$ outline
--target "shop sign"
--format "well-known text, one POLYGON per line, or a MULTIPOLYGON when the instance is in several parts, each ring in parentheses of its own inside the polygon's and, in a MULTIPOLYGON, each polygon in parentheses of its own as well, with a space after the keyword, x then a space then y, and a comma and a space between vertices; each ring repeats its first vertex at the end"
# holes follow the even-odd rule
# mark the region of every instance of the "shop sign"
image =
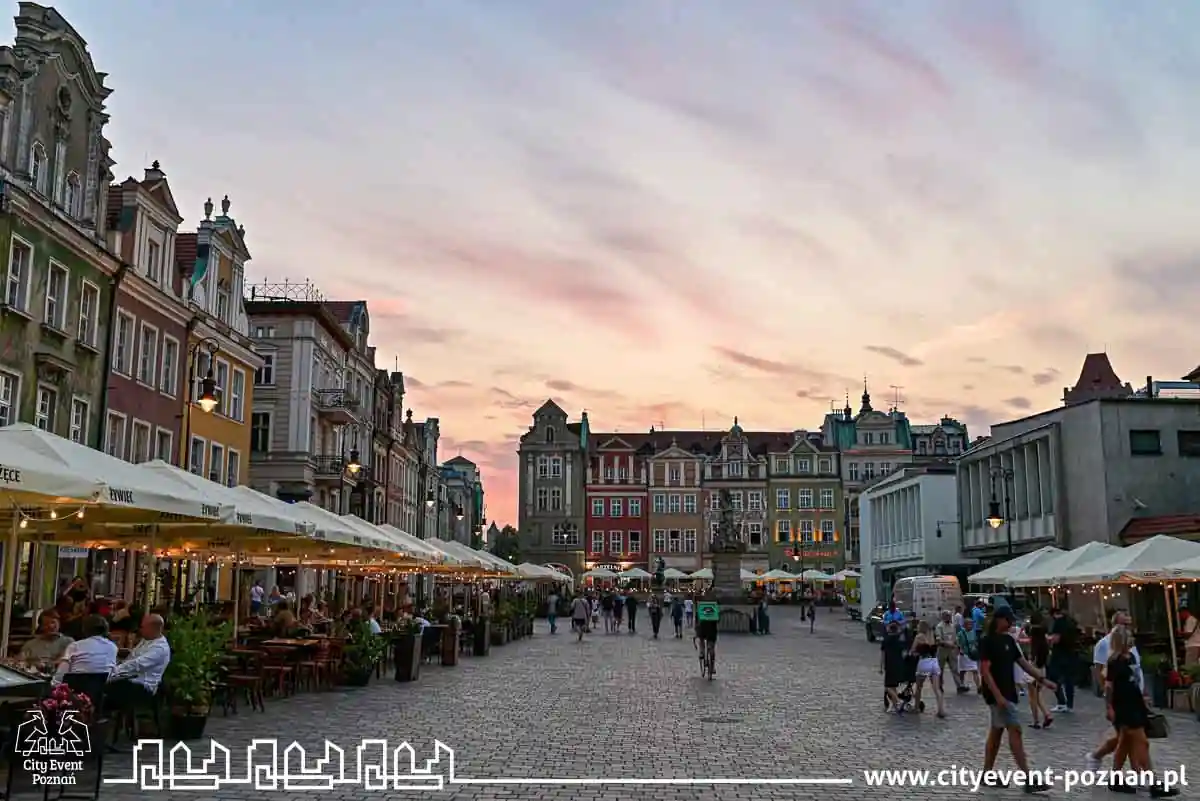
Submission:
POLYGON ((804 549, 801 555, 800 549, 789 548, 784 551, 788 557, 793 558, 800 555, 802 559, 835 559, 842 554, 837 550, 828 550, 804 549))
POLYGON ((87 548, 78 547, 60 546, 58 550, 58 555, 60 559, 87 559, 89 551, 87 548))
POLYGON ((620 564, 607 563, 603 564, 596 564, 593 569, 602 569, 617 573, 623 572, 624 568, 620 564))

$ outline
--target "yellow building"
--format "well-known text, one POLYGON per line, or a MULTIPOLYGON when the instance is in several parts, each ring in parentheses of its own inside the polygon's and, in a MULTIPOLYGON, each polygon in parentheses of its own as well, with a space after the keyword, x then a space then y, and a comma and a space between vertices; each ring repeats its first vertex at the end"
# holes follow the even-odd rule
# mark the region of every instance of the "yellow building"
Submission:
POLYGON ((229 216, 230 201, 226 195, 221 204, 221 214, 214 219, 211 199, 205 205, 205 217, 195 234, 180 234, 176 246, 177 259, 193 315, 189 328, 186 370, 188 375, 179 463, 190 471, 231 487, 245 483, 248 474, 251 437, 250 416, 255 374, 263 366, 263 360, 252 348, 243 301, 245 265, 251 258, 245 244, 245 230, 229 216))

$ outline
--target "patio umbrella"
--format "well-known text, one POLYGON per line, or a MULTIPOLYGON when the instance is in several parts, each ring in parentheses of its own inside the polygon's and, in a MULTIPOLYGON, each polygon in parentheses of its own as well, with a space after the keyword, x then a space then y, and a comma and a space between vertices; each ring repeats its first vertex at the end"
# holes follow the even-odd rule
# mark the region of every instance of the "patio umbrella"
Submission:
POLYGON ((1102 557, 1068 569, 1059 578, 1060 583, 1073 584, 1117 582, 1158 581, 1180 578, 1179 564, 1189 559, 1200 558, 1200 543, 1188 541, 1165 535, 1159 535, 1123 548, 1117 548, 1102 557))
POLYGON ((763 580, 776 582, 779 581, 800 581, 800 576, 780 569, 776 569, 767 573, 761 577, 763 580))
POLYGON ((491 563, 481 554, 460 543, 442 540, 434 537, 426 541, 435 545, 439 548, 460 558, 463 565, 490 572, 495 572, 495 566, 491 563))
POLYGON ((706 580, 713 580, 713 571, 709 568, 703 568, 692 573, 687 577, 691 579, 706 580))
POLYGON ((1060 578, 1073 570, 1083 569, 1085 565, 1122 549, 1105 543, 1094 541, 1072 550, 1053 554, 1036 562, 1028 568, 1010 577, 1006 583, 1013 587, 1033 586, 1038 587, 1054 586, 1061 583, 1060 578))
POLYGON ((618 577, 624 579, 637 579, 642 580, 651 578, 651 574, 645 570, 637 567, 635 567, 618 573, 618 577))
POLYGON ((675 580, 683 578, 687 576, 685 572, 675 568, 666 568, 663 572, 664 579, 675 579, 675 580))
POLYGON ((816 569, 810 569, 804 571, 801 575, 803 580, 811 582, 829 582, 833 580, 833 576, 816 569))
POLYGON ((584 573, 581 578, 603 579, 608 580, 617 578, 617 574, 612 571, 602 568, 595 568, 584 573))
POLYGON ((986 585, 1005 585, 1009 577, 1018 575, 1027 570, 1040 561, 1056 554, 1063 553, 1061 549, 1051 546, 1045 546, 1034 551, 1016 557, 972 575, 968 576, 968 583, 986 585))
POLYGON ((761 580, 761 576, 751 571, 745 569, 741 569, 740 574, 741 581, 744 583, 749 582, 755 582, 761 580))
POLYGON ((832 579, 836 582, 843 582, 848 579, 862 577, 859 572, 849 569, 845 569, 834 574, 832 579))
POLYGON ((413 536, 402 530, 389 524, 384 524, 376 527, 396 541, 415 551, 423 551, 430 562, 445 565, 454 565, 459 563, 458 559, 426 541, 413 536))

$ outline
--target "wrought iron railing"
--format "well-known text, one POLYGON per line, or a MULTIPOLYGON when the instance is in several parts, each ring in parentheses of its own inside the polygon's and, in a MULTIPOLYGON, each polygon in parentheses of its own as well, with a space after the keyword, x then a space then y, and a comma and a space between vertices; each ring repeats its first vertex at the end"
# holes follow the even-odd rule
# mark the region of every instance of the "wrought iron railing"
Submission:
POLYGON ((313 457, 314 471, 315 475, 334 476, 342 474, 345 470, 346 464, 346 460, 340 456, 326 456, 322 455, 313 457))
POLYGON ((357 398, 351 393, 344 389, 318 389, 313 391, 314 404, 323 409, 344 409, 354 413, 358 407, 357 398))

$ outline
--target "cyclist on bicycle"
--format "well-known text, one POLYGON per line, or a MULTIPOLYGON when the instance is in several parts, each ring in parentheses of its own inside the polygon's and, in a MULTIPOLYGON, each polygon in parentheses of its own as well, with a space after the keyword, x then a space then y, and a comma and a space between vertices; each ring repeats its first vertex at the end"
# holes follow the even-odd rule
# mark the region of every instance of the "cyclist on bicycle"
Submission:
POLYGON ((696 623, 693 641, 696 647, 701 642, 705 643, 710 654, 713 667, 713 671, 715 675, 716 646, 718 631, 719 607, 714 615, 708 614, 714 619, 699 619, 696 623))

